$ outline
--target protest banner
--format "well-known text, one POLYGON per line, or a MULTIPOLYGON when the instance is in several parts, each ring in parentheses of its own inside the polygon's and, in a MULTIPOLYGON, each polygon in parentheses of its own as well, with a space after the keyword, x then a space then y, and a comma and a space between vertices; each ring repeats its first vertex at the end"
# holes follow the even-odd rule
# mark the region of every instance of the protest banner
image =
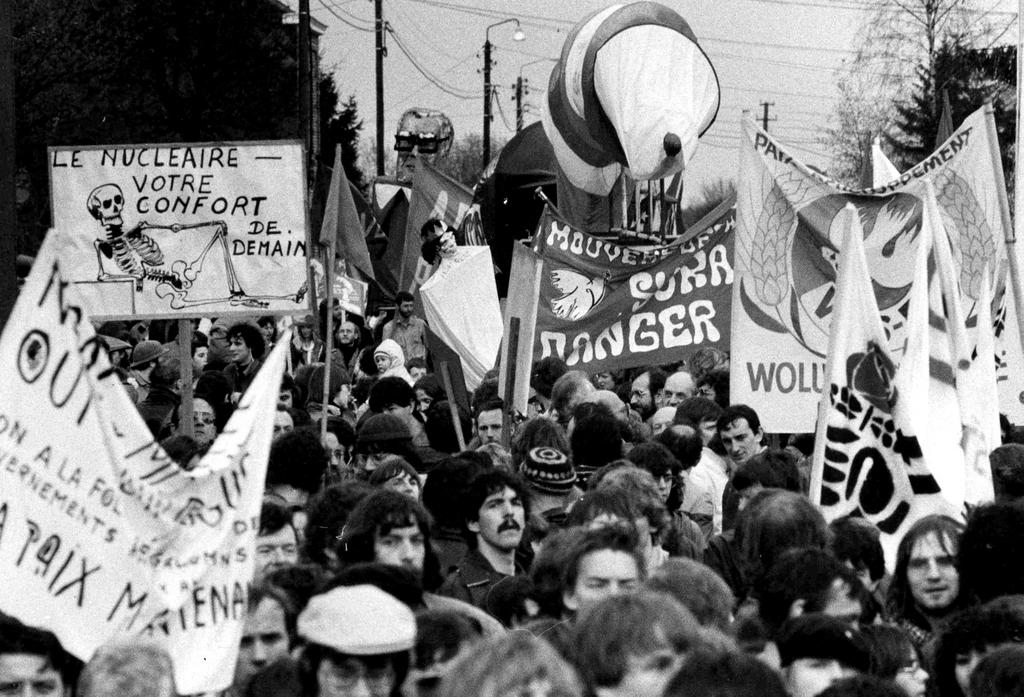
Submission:
POLYGON ((425 282, 432 272, 432 266, 421 257, 421 228, 429 219, 439 219, 455 230, 456 244, 468 246, 481 246, 487 243, 484 237, 478 204, 474 204, 472 191, 439 171, 421 159, 416 159, 402 251, 401 265, 398 271, 399 289, 414 293, 417 288, 425 282))
POLYGON ((878 527, 889 564, 895 563, 898 540, 915 521, 930 513, 958 514, 960 507, 949 502, 926 463, 913 425, 907 380, 898 385, 895 361, 886 347, 887 341, 873 289, 858 211, 851 203, 835 217, 838 225, 848 229, 842 249, 843 257, 836 283, 833 327, 827 352, 827 365, 820 402, 810 485, 810 497, 829 522, 845 515, 861 516, 878 527))
POLYGON ((467 387, 472 390, 482 382, 485 373, 495 366, 502 338, 503 328, 489 246, 459 246, 452 257, 443 259, 437 269, 419 289, 426 320, 432 331, 455 351, 461 359, 467 387))
POLYGON ((67 280, 77 285, 83 303, 94 318, 164 318, 250 314, 292 314, 305 311, 307 232, 304 156, 299 142, 276 142, 52 148, 48 151, 54 227, 60 232, 60 256, 66 263, 67 280))
POLYGON ((582 369, 590 373, 680 361, 695 349, 709 345, 729 351, 733 275, 732 258, 734 216, 731 208, 721 218, 692 238, 667 246, 633 248, 587 234, 555 218, 549 209, 542 217, 533 243, 544 264, 536 322, 534 361, 552 355, 563 358, 569 367, 582 369))
POLYGON ((56 257, 53 232, 39 254, 0 341, 0 575, 4 580, 0 609, 26 623, 52 630, 71 653, 84 660, 106 641, 117 636, 147 636, 166 645, 175 663, 177 688, 184 694, 226 689, 231 683, 247 602, 247 586, 254 569, 254 546, 277 396, 287 347, 287 336, 278 343, 221 434, 193 472, 182 471, 154 440, 110 365, 78 297, 78 287, 63 277, 65 264, 56 257))
POLYGON ((830 329, 840 242, 839 214, 848 202, 857 208, 864 230, 864 245, 889 348, 897 363, 906 338, 906 318, 914 255, 918 244, 926 178, 934 183, 943 225, 949 231, 968 327, 976 323, 984 263, 994 269, 1000 296, 1005 276, 1005 190, 992 157, 990 115, 980 110, 971 115, 932 156, 883 186, 855 191, 798 162, 785 147, 748 120, 743 123, 736 228, 736 281, 733 288, 731 402, 749 404, 760 414, 765 429, 772 432, 808 432, 814 429, 815 407, 825 381, 824 362, 830 329))

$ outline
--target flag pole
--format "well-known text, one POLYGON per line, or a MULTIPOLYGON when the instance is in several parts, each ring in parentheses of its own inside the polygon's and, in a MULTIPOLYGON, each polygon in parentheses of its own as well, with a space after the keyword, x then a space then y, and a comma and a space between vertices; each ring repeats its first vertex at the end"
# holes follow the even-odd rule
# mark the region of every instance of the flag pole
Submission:
MULTIPOLYGON (((1024 177, 1020 167, 1015 168, 1015 205, 1018 212, 1016 223, 1011 217, 1005 187, 1005 179, 998 144, 993 107, 990 101, 985 103, 985 122, 996 182, 997 196, 999 204, 1010 274, 1010 280, 1017 317, 1017 332, 1022 347, 1024 347, 1024 290, 1018 256, 1016 226, 1021 224, 1021 213, 1024 209, 1024 177)), ((1024 101, 1020 92, 1022 81, 1022 65, 1019 45, 1018 45, 1017 68, 1018 91, 1017 96, 1017 108, 1020 109, 1024 101)), ((1023 142, 1021 125, 1018 118, 1015 137, 1015 147, 1020 148, 1023 142)), ((1024 9, 1024 0, 1019 0, 1020 4, 1024 9)))
MULTIPOLYGON (((335 216, 335 228, 328 237, 327 249, 325 255, 324 265, 326 316, 325 326, 324 349, 325 353, 323 382, 322 389, 322 416, 320 426, 320 437, 322 443, 326 441, 327 429, 327 409, 330 402, 330 381, 334 332, 333 315, 334 296, 333 292, 336 248, 337 242, 337 227, 343 224, 339 210, 335 216)), ((342 167, 340 171, 332 172, 331 186, 348 186, 348 180, 342 167)), ((335 169, 341 168, 341 146, 339 143, 336 147, 335 169)))

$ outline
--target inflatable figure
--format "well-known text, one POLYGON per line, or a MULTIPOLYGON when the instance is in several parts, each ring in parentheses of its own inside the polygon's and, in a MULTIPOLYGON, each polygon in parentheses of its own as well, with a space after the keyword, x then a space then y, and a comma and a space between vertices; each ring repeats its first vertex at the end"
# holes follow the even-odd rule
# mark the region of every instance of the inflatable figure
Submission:
POLYGON ((686 21, 672 9, 650 1, 614 6, 593 13, 575 26, 564 44, 559 62, 553 70, 542 116, 544 129, 553 146, 559 165, 572 185, 597 196, 607 196, 623 170, 634 180, 662 179, 682 171, 697 147, 697 138, 709 128, 717 113, 720 97, 716 73, 686 21))

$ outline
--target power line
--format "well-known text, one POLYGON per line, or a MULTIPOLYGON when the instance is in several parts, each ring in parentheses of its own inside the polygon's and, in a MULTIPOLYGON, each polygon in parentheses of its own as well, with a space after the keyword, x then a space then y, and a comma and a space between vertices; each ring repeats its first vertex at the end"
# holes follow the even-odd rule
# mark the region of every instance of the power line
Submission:
POLYGON ((464 92, 455 87, 444 82, 426 70, 413 55, 409 49, 403 43, 398 35, 390 25, 386 25, 387 30, 401 51, 420 74, 439 89, 446 93, 461 99, 474 99, 476 95, 464 92))
POLYGON ((363 32, 374 32, 373 26, 368 27, 360 26, 354 22, 361 21, 360 19, 328 4, 325 0, 319 0, 321 5, 336 18, 344 24, 350 27, 363 32))

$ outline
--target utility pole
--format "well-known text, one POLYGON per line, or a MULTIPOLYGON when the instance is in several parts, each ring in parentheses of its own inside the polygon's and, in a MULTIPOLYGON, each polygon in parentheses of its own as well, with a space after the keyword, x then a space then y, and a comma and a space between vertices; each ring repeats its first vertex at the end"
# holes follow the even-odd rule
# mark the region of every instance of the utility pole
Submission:
POLYGON ((312 127, 311 129, 312 107, 311 70, 311 50, 309 28, 310 13, 309 0, 299 0, 298 33, 299 108, 299 133, 305 149, 305 160, 307 180, 307 188, 312 186, 313 178, 312 127))
POLYGON ((4 326, 13 308, 17 295, 16 252, 15 238, 17 226, 15 187, 15 125, 13 49, 11 31, 11 3, 6 0, 0 0, 0 153, 4 153, 0 160, 0 329, 4 326))
POLYGON ((763 130, 768 131, 768 125, 769 121, 774 121, 778 119, 775 117, 769 119, 769 107, 774 106, 774 102, 768 102, 766 101, 759 104, 763 107, 762 126, 763 130))
POLYGON ((483 162, 482 166, 486 168, 490 160, 490 125, 493 117, 491 110, 492 106, 491 101, 492 88, 491 81, 491 54, 492 44, 486 37, 484 47, 484 105, 482 155, 483 162))
POLYGON ((519 132, 523 129, 523 107, 524 85, 524 79, 521 74, 517 78, 515 87, 516 119, 516 131, 519 132))
POLYGON ((384 92, 383 69, 383 59, 386 55, 386 48, 384 44, 384 33, 386 28, 382 14, 382 0, 374 0, 375 10, 375 22, 376 44, 375 60, 376 64, 376 140, 377 162, 377 176, 383 176, 385 172, 384 147, 384 92))

